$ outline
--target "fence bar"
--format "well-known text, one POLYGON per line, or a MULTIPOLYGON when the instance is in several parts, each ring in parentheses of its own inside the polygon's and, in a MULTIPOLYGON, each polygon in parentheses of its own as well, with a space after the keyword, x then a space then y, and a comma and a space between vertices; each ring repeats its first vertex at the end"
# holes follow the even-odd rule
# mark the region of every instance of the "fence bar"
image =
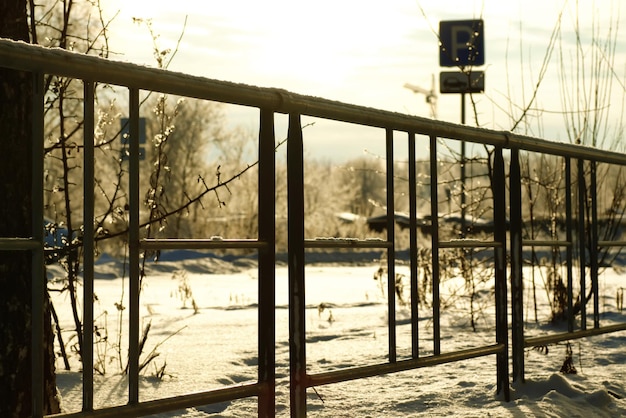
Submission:
POLYGON ((83 237, 83 332, 82 362, 83 388, 83 411, 93 410, 93 340, 94 330, 93 326, 94 320, 93 304, 94 284, 94 83, 85 80, 84 85, 84 123, 83 184, 83 222, 84 226, 83 237))
POLYGON ((259 251, 258 274, 258 379, 262 384, 258 400, 258 416, 266 418, 274 417, 275 413, 275 270, 275 145, 274 115, 271 111, 261 109, 260 116, 258 182, 258 231, 259 240, 265 244, 259 251))
POLYGON ((495 256, 495 286, 496 308, 496 342, 506 348, 496 355, 497 369, 497 393, 503 393, 506 401, 510 399, 508 356, 508 314, 507 310, 508 300, 506 270, 507 266, 506 253, 506 191, 503 152, 502 147, 496 147, 494 151, 492 195, 494 202, 494 240, 502 244, 494 248, 495 256))
POLYGON ((33 249, 31 262, 32 286, 31 357, 32 399, 31 397, 32 416, 36 418, 43 416, 44 404, 44 310, 45 303, 47 280, 44 267, 43 240, 43 219, 44 139, 44 79, 42 73, 33 73, 32 130, 32 149, 31 153, 32 159, 32 184, 31 188, 32 210, 32 225, 33 249))
POLYGON ((616 240, 618 241, 600 241, 600 239, 597 243, 598 247, 626 247, 626 241, 616 240))
POLYGON ((288 228, 288 260, 289 316, 290 390, 290 413, 292 418, 306 417, 306 391, 307 387, 306 368, 306 330, 305 326, 306 314, 305 284, 304 217, 304 180, 303 157, 303 141, 300 114, 289 114, 289 120, 287 150, 288 228))
POLYGON ((192 407, 228 401, 254 396, 263 390, 260 383, 252 383, 223 388, 211 391, 188 394, 173 397, 147 401, 135 404, 112 407, 88 412, 79 412, 54 415, 53 418, 135 418, 139 416, 144 416, 152 414, 164 413, 192 407))
POLYGON ((139 90, 135 88, 129 88, 129 131, 130 135, 129 142, 129 241, 129 350, 128 368, 129 386, 129 404, 139 403, 139 386, 138 382, 139 366, 139 321, 140 317, 139 308, 140 274, 139 265, 140 261, 139 232, 140 225, 139 218, 140 197, 139 180, 139 90))
POLYGON ((308 239, 304 241, 305 248, 369 248, 386 249, 391 247, 392 243, 378 239, 369 239, 361 240, 357 239, 329 238, 321 238, 319 239, 308 239))
POLYGON ((578 339, 587 337, 622 331, 626 331, 626 323, 620 323, 618 324, 609 325, 599 328, 593 328, 571 332, 534 337, 530 337, 525 340, 524 346, 527 347, 546 345, 574 339, 578 339))
POLYGON ((439 248, 494 248, 501 247, 503 243, 492 241, 485 241, 470 239, 456 239, 458 240, 443 241, 439 242, 439 248))
MULTIPOLYGON (((565 159, 565 189, 566 194, 565 198, 566 208, 566 239, 568 243, 573 243, 573 228, 572 205, 572 193, 571 170, 571 159, 567 156, 565 159)), ((573 333, 574 327, 574 321, 575 317, 573 309, 574 305, 573 299, 573 246, 569 244, 566 248, 567 276, 567 293, 568 313, 567 317, 568 325, 568 331, 573 333)))
POLYGON ((585 211, 586 189, 584 173, 584 162, 581 158, 577 160, 578 194, 578 229, 580 284, 580 302, 581 322, 580 326, 584 331, 586 328, 586 257, 585 234, 585 211))
POLYGON ((439 254, 439 248, 438 185, 437 145, 437 137, 433 135, 430 138, 430 178, 431 212, 431 247, 432 279, 433 283, 432 298, 433 320, 433 353, 438 356, 441 352, 440 347, 440 273, 439 254))
POLYGON ((563 241, 555 240, 530 240, 522 239, 522 246, 527 247, 571 247, 574 243, 570 240, 563 241))
POLYGON ((41 241, 38 241, 32 238, 0 238, 0 250, 5 251, 28 250, 34 250, 38 249, 41 245, 41 241))
POLYGON ((520 160, 519 149, 511 148, 511 156, 509 181, 510 195, 510 227, 511 289, 511 331, 513 382, 524 382, 524 352, 523 348, 524 338, 523 293, 523 269, 522 226, 522 201, 520 160))
POLYGON ((386 192, 387 214, 387 241, 391 244, 387 251, 387 273, 388 315, 388 336, 389 362, 396 362, 396 340, 395 283, 395 212, 394 179, 394 167, 393 130, 387 128, 386 133, 386 192))
POLYGON ((594 309, 593 314, 593 318, 594 328, 600 328, 599 316, 598 271, 598 248, 597 244, 598 240, 598 226, 597 203, 597 180, 596 173, 597 169, 595 161, 590 161, 590 177, 591 209, 591 223, 590 260, 590 267, 591 289, 593 296, 593 305, 594 309))
POLYGON ((253 239, 140 239, 140 248, 145 250, 186 249, 222 249, 226 248, 233 249, 258 249, 267 247, 269 243, 253 239))
POLYGON ((400 360, 394 363, 385 363, 353 368, 349 368, 321 373, 315 374, 309 376, 311 386, 316 386, 344 382, 346 381, 411 370, 480 357, 488 355, 502 353, 505 348, 502 344, 495 344, 486 346, 437 355, 420 357, 419 359, 414 359, 400 360))
POLYGON ((411 336, 412 358, 415 359, 419 357, 419 308, 418 304, 419 300, 418 289, 418 253, 417 230, 417 206, 416 153, 415 134, 409 132, 408 139, 409 189, 409 199, 410 249, 410 277, 411 311, 411 336))

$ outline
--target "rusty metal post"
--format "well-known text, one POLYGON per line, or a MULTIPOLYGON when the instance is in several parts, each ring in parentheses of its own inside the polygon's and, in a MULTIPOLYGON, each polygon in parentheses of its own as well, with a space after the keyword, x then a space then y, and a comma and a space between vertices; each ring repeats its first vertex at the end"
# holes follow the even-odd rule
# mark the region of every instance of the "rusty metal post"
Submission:
POLYGON ((93 303, 94 283, 94 148, 94 82, 84 81, 84 134, 83 173, 84 177, 83 186, 83 198, 84 202, 83 209, 83 228, 83 268, 83 345, 81 354, 83 365, 82 373, 83 377, 83 411, 93 411, 93 341, 94 331, 93 327, 94 321, 93 303))
POLYGON ((139 384, 138 380, 139 368, 139 328, 140 314, 139 309, 140 275, 139 265, 140 261, 139 230, 140 226, 139 217, 140 196, 139 179, 140 175, 139 168, 139 90, 135 88, 129 88, 129 131, 130 135, 129 142, 129 232, 128 236, 129 254, 129 357, 128 361, 129 395, 128 404, 135 404, 139 402, 139 384))
POLYGON ((411 336, 412 358, 416 360, 419 356, 419 307, 418 303, 419 299, 418 288, 418 254, 417 231, 417 211, 416 168, 416 154, 415 133, 409 133, 408 138, 409 186, 409 209, 410 213, 409 217, 410 227, 410 281, 411 303, 411 336))
POLYGON ((494 240, 496 244, 494 249, 496 313, 496 342, 505 346, 503 352, 497 354, 497 392, 503 394, 506 401, 510 400, 508 357, 508 299, 506 269, 507 265, 506 256, 506 193, 503 151, 501 147, 496 147, 494 151, 493 174, 493 181, 492 190, 494 202, 494 240))
POLYGON ((578 194, 578 231, 580 282, 580 303, 581 321, 580 326, 582 330, 586 330, 587 326, 586 309, 586 248, 585 242, 586 240, 585 227, 585 210, 586 186, 584 172, 584 162, 581 158, 577 160, 578 194))
POLYGON ((300 114, 289 114, 289 122, 287 147, 288 201, 288 272, 289 294, 289 337, 290 369, 290 412, 292 418, 306 417, 306 391, 307 387, 306 368, 305 290, 304 213, 304 181, 303 158, 303 140, 300 114))
POLYGON ((43 241, 43 207, 44 203, 43 192, 44 166, 44 98, 45 93, 43 73, 33 73, 32 128, 31 144, 32 148, 32 185, 31 189, 32 207, 32 237, 38 243, 32 253, 31 265, 32 283, 31 299, 32 305, 31 342, 31 379, 32 396, 31 400, 32 416, 38 418, 43 416, 44 392, 44 306, 46 287, 46 278, 44 264, 43 241))
POLYGON ((437 136, 432 135, 430 138, 430 180, 431 202, 431 228, 432 250, 432 277, 433 285, 432 298, 433 320, 433 354, 438 356, 441 352, 440 343, 440 275, 439 252, 438 192, 437 136))
POLYGON ((511 340, 512 348, 513 382, 524 382, 524 350, 525 346, 524 335, 523 296, 523 274, 522 219, 522 199, 521 176, 519 149, 511 148, 510 174, 509 178, 510 200, 510 243, 511 275, 511 320, 512 336, 511 340))
POLYGON ((568 328, 568 332, 574 332, 574 320, 575 316, 573 310, 574 304, 573 299, 573 229, 572 206, 572 192, 571 169, 571 158, 565 156, 565 185, 566 223, 566 240, 568 244, 566 248, 567 278, 567 296, 568 312, 567 316, 568 328))
POLYGON ((598 271, 598 255, 599 250, 598 243, 598 226, 597 203, 597 163, 593 160, 589 162, 590 166, 590 187, 591 215, 590 248, 590 268, 591 288, 593 295, 593 323, 594 328, 600 328, 599 317, 599 289, 598 282, 599 278, 598 271))
POLYGON ((258 186, 258 216, 259 240, 265 244, 259 251, 258 274, 258 368, 258 379, 262 386, 261 392, 258 398, 258 417, 270 418, 275 416, 275 149, 274 112, 261 108, 260 115, 258 186))
POLYGON ((387 250, 387 269, 388 317, 388 352, 389 362, 396 362, 396 337, 395 276, 395 213, 394 190, 394 166, 393 133, 393 129, 386 129, 386 180, 387 226, 387 240, 390 244, 387 250))

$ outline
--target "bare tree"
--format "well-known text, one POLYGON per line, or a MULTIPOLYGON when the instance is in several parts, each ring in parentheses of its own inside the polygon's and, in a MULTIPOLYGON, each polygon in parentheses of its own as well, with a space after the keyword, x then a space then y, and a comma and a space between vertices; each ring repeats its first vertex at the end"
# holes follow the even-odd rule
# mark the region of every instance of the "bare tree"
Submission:
MULTIPOLYGON (((620 151, 624 129, 623 119, 625 94, 624 81, 618 74, 615 64, 618 30, 617 14, 612 14, 608 25, 600 24, 598 8, 591 11, 591 27, 583 28, 579 19, 585 12, 580 4, 572 5, 573 27, 566 27, 562 22, 565 6, 555 24, 535 80, 531 80, 531 91, 523 94, 524 104, 509 102, 509 113, 512 123, 512 129, 524 132, 543 132, 542 117, 547 113, 561 113, 567 139, 572 143, 620 151), (546 88, 551 64, 556 64, 561 103, 560 110, 545 110, 537 103, 541 92, 546 88)), ((583 190, 584 207, 580 209, 575 204, 573 217, 584 218, 585 252, 598 258, 598 265, 611 265, 620 252, 614 248, 595 248, 592 239, 591 215, 593 206, 598 204, 600 240, 616 240, 623 232, 621 226, 623 218, 624 175, 622 167, 585 162, 573 181, 574 192, 573 201, 578 202, 578 190, 583 190), (592 199, 590 179, 593 173, 597 178, 597 184, 602 184, 602 194, 592 199), (584 182, 579 189, 578 181, 584 182)), ((522 165, 529 215, 525 233, 530 239, 542 233, 556 239, 564 223, 565 182, 562 158, 537 157, 528 153, 521 153, 522 165)), ((544 280, 554 319, 562 318, 566 311, 567 288, 559 274, 564 259, 558 249, 552 249, 547 260, 550 267, 544 280)), ((578 302, 574 308, 576 312, 593 297, 592 289, 579 288, 578 302)), ((532 261, 538 263, 537 254, 533 250, 532 261)), ((524 57, 520 54, 520 65, 524 66, 524 57)), ((529 85, 522 81, 521 86, 529 85)), ((533 275, 533 293, 535 285, 533 275)))

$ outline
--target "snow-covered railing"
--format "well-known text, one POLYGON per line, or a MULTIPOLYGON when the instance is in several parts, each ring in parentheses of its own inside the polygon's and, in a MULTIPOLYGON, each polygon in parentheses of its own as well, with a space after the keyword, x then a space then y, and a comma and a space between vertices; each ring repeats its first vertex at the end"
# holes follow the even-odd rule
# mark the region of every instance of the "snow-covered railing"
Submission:
MULTIPOLYGON (((522 303, 522 250, 524 246, 567 247, 570 270, 574 261, 570 250, 578 241, 584 267, 584 239, 575 240, 573 234, 570 170, 572 163, 605 163, 626 166, 626 155, 584 146, 559 143, 512 133, 475 128, 290 93, 282 89, 263 88, 202 78, 0 39, 0 67, 34 73, 34 107, 33 159, 35 163, 33 194, 35 230, 43 221, 42 184, 43 104, 45 100, 42 81, 44 73, 84 80, 85 184, 93 184, 94 82, 128 87, 130 117, 129 174, 130 224, 129 243, 130 269, 130 341, 139 342, 139 263, 141 250, 178 249, 246 248, 259 251, 258 382, 146 402, 139 399, 138 343, 129 345, 129 392, 127 405, 93 410, 93 369, 83 367, 83 412, 63 416, 106 417, 138 416, 245 397, 258 396, 258 416, 275 416, 275 208, 274 117, 277 113, 290 115, 287 149, 288 171, 288 220, 290 403, 292 416, 305 416, 307 409, 306 388, 495 354, 497 387, 508 398, 509 383, 508 348, 512 346, 514 379, 523 379, 523 347, 626 329, 626 324, 600 328, 597 301, 597 261, 589 260, 595 289, 593 330, 587 329, 584 310, 580 330, 575 330, 571 308, 568 334, 525 339, 522 303), (220 239, 176 240, 140 239, 139 228, 139 143, 139 95, 140 89, 258 108, 260 119, 259 146, 259 238, 255 240, 220 239), (396 351, 395 292, 393 280, 388 280, 388 359, 383 363, 312 374, 307 371, 305 305, 305 250, 312 248, 375 248, 387 253, 387 276, 395 277, 394 189, 394 135, 397 131, 406 133, 409 162, 411 313, 411 357, 398 360, 396 351), (385 129, 386 146, 386 184, 387 236, 384 240, 308 239, 304 229, 304 157, 301 119, 303 115, 385 129), (484 248, 493 250, 495 285, 495 343, 454 352, 442 352, 440 344, 439 250, 448 248, 484 248), (438 213, 437 146, 440 138, 492 146, 494 240, 442 240, 439 235, 438 213), (531 241, 522 239, 521 226, 522 213, 519 151, 550 154, 564 158, 566 162, 568 236, 566 241, 531 241), (433 320, 432 355, 421 356, 419 350, 417 295, 416 141, 417 135, 427 137, 430 147, 431 229, 433 288, 433 320), (512 305, 508 304, 507 260, 510 255, 512 305), (513 338, 509 343, 508 326, 513 328, 513 338), (512 311, 512 323, 508 321, 509 305, 512 311), (510 195, 505 190, 508 175, 510 195)), ((34 230, 32 238, 0 237, 0 248, 34 251, 33 294, 33 409, 35 417, 42 416, 43 393, 42 324, 44 282, 41 231, 34 230)), ((86 221, 84 233, 85 253, 84 324, 93 323, 93 225, 86 221)), ((93 337, 90 326, 85 326, 83 362, 93 364, 93 337)), ((93 219, 93 190, 85 189, 84 219, 93 219)), ((599 241, 596 233, 591 248, 625 243, 599 241)), ((589 186, 594 199, 597 186, 592 176, 589 186)), ((591 225, 597 225, 597 213, 592 213, 591 225)), ((579 219, 578 231, 584 231, 584 219, 579 219)), ((573 303, 570 272, 569 305, 573 303)))

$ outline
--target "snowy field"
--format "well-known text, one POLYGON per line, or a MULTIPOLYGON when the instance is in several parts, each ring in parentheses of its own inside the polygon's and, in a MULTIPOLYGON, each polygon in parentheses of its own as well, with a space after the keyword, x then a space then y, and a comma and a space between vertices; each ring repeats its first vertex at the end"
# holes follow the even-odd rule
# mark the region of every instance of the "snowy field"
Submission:
MULTIPOLYGON (((526 383, 513 385, 511 402, 505 402, 495 393, 496 379, 495 355, 486 357, 384 376, 318 387, 308 391, 308 415, 314 417, 603 417, 626 416, 626 331, 571 342, 576 375, 559 373, 565 359, 566 343, 551 345, 547 349, 529 349, 526 354, 526 383)), ((245 259, 231 264, 214 257, 193 258, 183 261, 168 261, 149 265, 141 297, 142 326, 151 325, 142 359, 153 350, 159 354, 142 371, 140 379, 140 401, 149 400, 254 381, 256 377, 257 309, 257 273, 252 261, 245 259)), ((387 319, 386 296, 380 281, 372 279, 379 265, 373 262, 365 265, 318 264, 307 267, 307 357, 309 373, 385 362, 387 354, 387 319)), ((120 278, 122 270, 119 262, 103 255, 96 265, 96 322, 101 336, 95 347, 95 362, 104 375, 95 373, 95 408, 126 404, 127 378, 120 372, 125 356, 125 341, 128 328, 125 324, 119 340, 120 306, 126 306, 128 280, 120 278)), ((471 330, 468 298, 462 295, 463 281, 447 280, 442 285, 442 353, 494 343, 493 308, 489 281, 475 301, 477 331, 471 330)), ((277 269, 276 318, 277 416, 289 416, 287 268, 281 265, 277 269)), ((160 417, 256 417, 256 398, 156 415, 160 417)), ((623 277, 611 270, 602 274, 601 325, 626 321, 626 317, 616 307, 616 294, 624 285, 623 277)), ((82 397, 79 368, 73 355, 73 371, 63 371, 63 362, 57 361, 58 379, 65 412, 79 411, 82 397)), ((408 308, 399 303, 396 315, 399 360, 410 357, 410 325, 408 308)), ((420 310, 420 356, 432 354, 432 311, 425 305, 420 310)), ((538 324, 527 325, 527 333, 558 332, 562 327, 548 324, 549 308, 540 297, 538 324)), ((63 329, 71 330, 72 324, 67 296, 54 294, 55 302, 63 329)), ((408 266, 397 266, 398 272, 408 274, 408 266)))

